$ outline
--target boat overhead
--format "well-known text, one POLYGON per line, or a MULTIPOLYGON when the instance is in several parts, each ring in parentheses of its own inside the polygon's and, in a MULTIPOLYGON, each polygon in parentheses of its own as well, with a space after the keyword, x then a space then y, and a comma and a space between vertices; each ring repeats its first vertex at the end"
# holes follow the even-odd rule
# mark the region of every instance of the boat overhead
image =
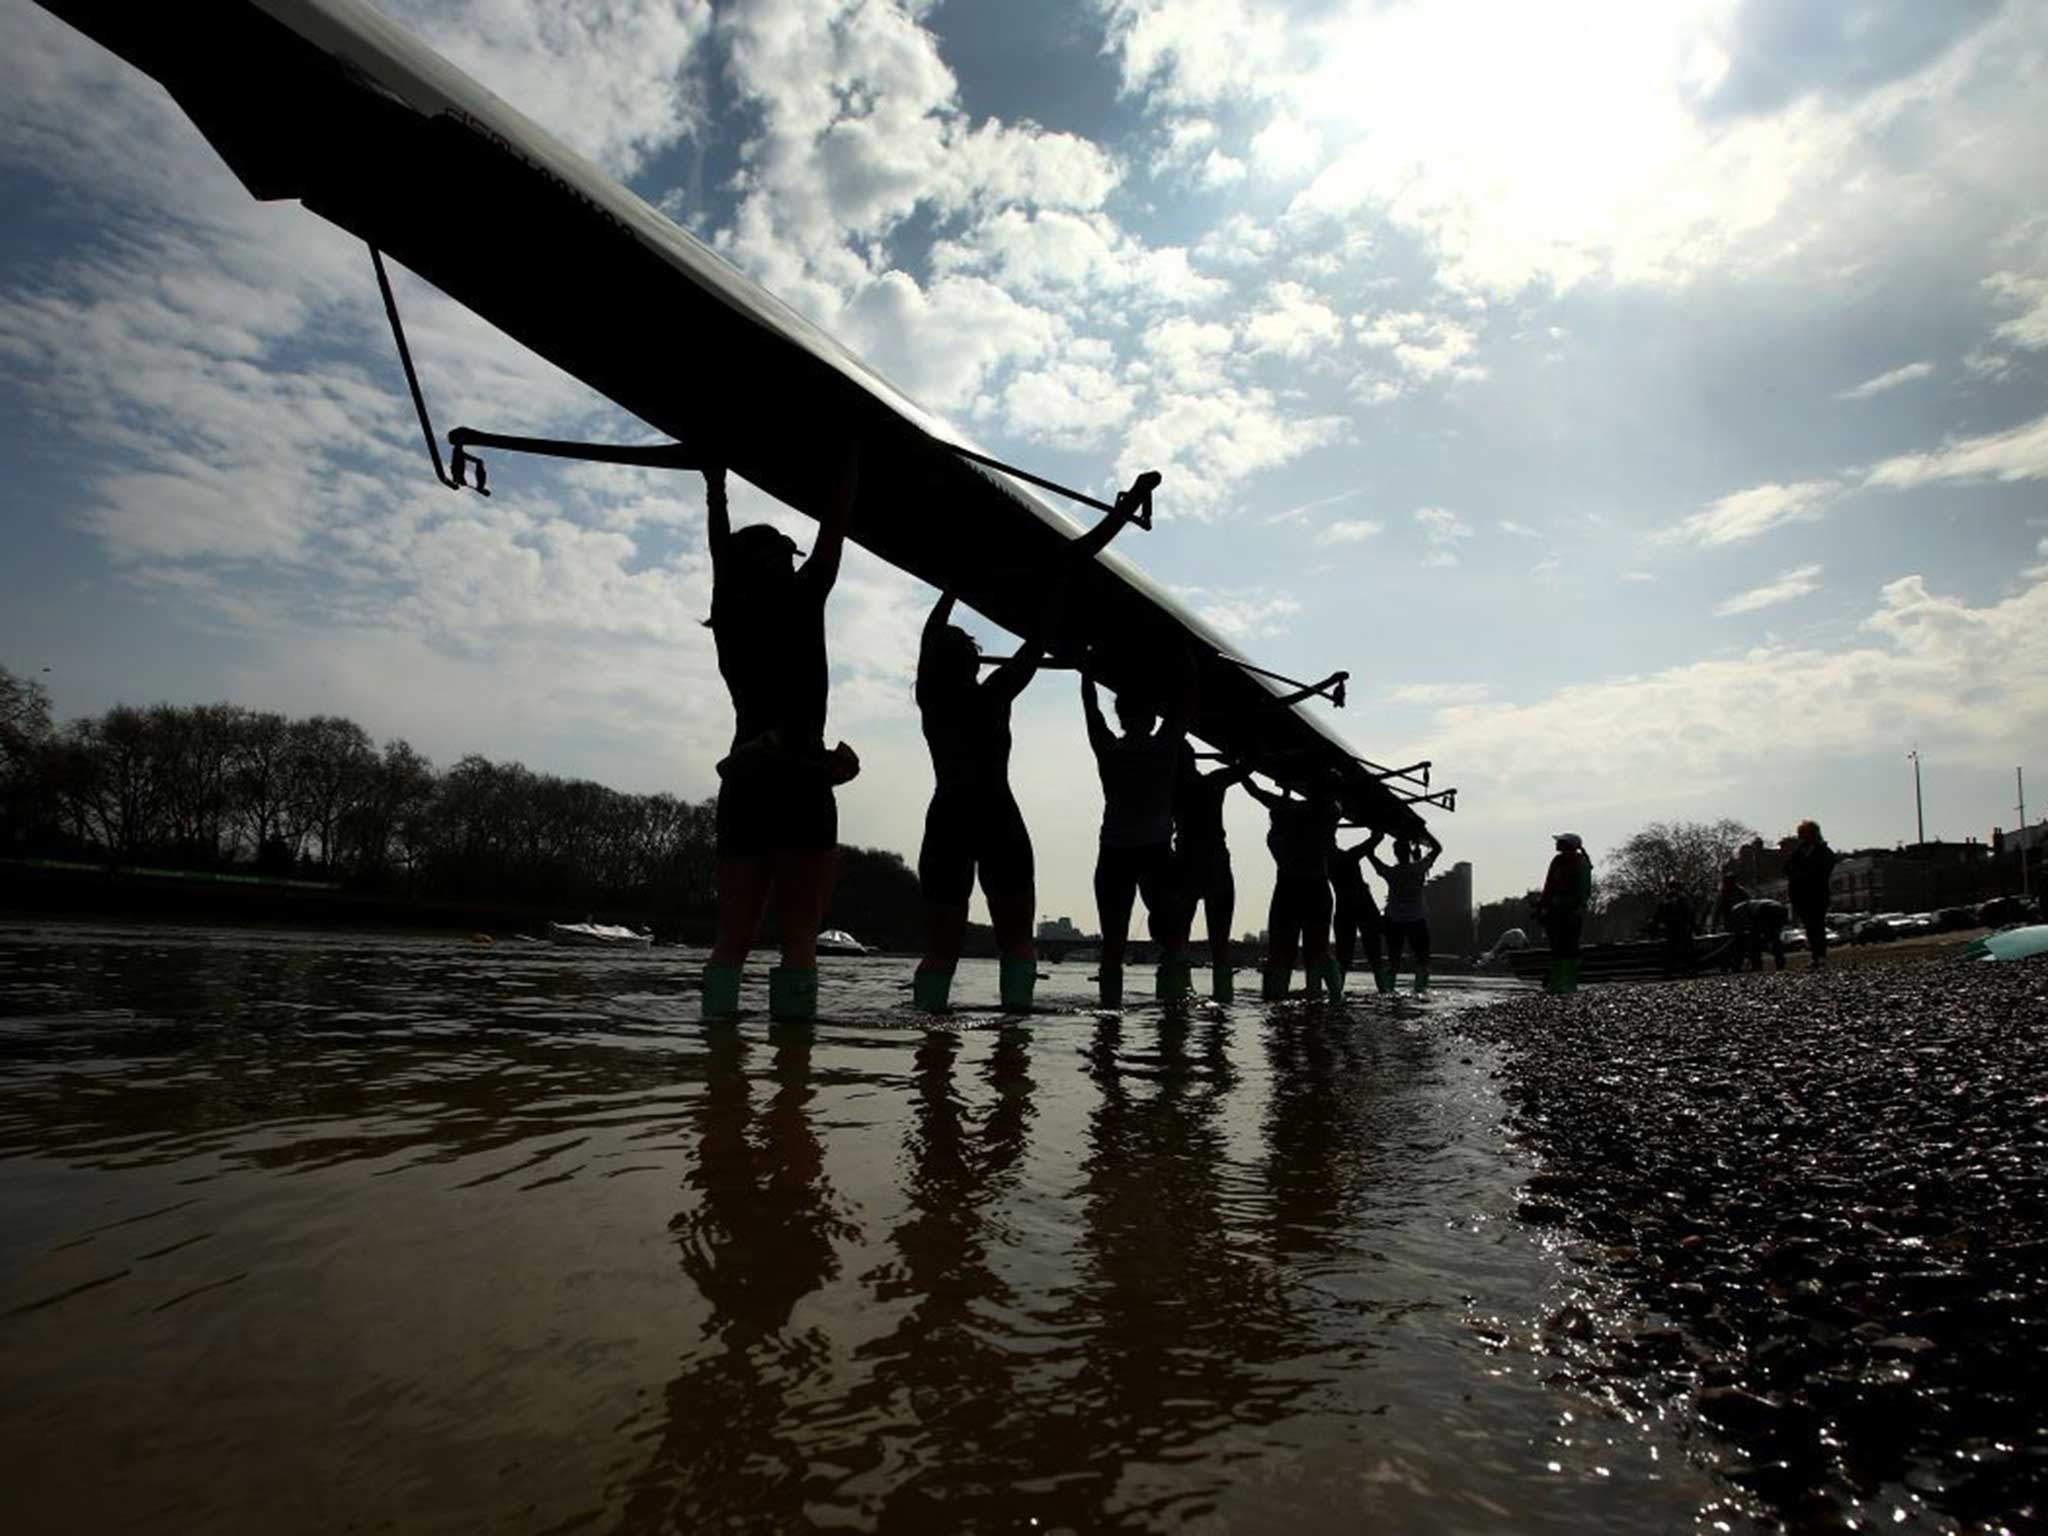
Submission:
MULTIPOLYGON (((361 0, 216 0, 203 11, 122 0, 38 0, 51 11, 161 82, 256 198, 291 199, 393 256, 486 319, 676 441, 669 463, 723 464, 795 509, 816 517, 831 495, 845 439, 860 441, 863 470, 849 535, 875 555, 949 592, 1015 633, 1029 633, 1042 614, 1044 577, 1079 527, 1023 482, 962 452, 949 428, 832 339, 655 210, 361 0)), ((1303 704, 1279 705, 1280 683, 1250 667, 1229 641, 1119 556, 1105 551, 1081 577, 1052 650, 1118 691, 1149 692, 1193 649, 1201 704, 1193 734, 1294 787, 1335 776, 1347 821, 1402 836, 1426 830, 1412 802, 1431 797, 1395 791, 1388 771, 1362 761, 1303 704)))

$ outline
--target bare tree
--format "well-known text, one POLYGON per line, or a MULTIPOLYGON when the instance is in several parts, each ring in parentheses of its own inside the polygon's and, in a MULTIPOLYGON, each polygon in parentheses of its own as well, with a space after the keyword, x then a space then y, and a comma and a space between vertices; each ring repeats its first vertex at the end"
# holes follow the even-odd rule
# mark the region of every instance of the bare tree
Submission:
POLYGON ((1676 881, 1692 902, 1696 923, 1704 923, 1712 912, 1722 870, 1734 857, 1737 850, 1758 837, 1753 829, 1736 820, 1725 818, 1712 822, 1653 822, 1629 837, 1604 860, 1603 883, 1610 898, 1632 898, 1653 903, 1660 898, 1668 882, 1676 881))

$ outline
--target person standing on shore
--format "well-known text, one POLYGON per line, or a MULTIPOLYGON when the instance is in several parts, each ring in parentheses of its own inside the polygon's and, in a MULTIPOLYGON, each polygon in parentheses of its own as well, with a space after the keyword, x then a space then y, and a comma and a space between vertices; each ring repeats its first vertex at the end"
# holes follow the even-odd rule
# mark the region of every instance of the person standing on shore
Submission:
POLYGON ((1726 937, 1720 949, 1709 954, 1710 961, 1718 954, 1721 971, 1732 974, 1741 968, 1745 955, 1744 935, 1739 931, 1738 909, 1750 900, 1750 891, 1739 880, 1737 866, 1731 862, 1724 867, 1716 902, 1716 921, 1726 937))
POLYGON ((1338 812, 1333 793, 1326 785, 1315 785, 1304 798, 1292 798, 1284 788, 1273 794, 1247 779, 1245 790, 1269 809, 1268 847, 1277 868, 1269 911, 1267 960, 1262 983, 1262 999, 1272 1001, 1286 996, 1297 951, 1302 959, 1306 991, 1311 998, 1327 990, 1334 999, 1342 990, 1329 954, 1329 924, 1333 905, 1325 853, 1334 838, 1338 812))
POLYGON ((916 868, 927 911, 928 944, 911 982, 916 1006, 929 1012, 945 1012, 968 921, 970 896, 979 877, 999 953, 1000 999, 1005 1010, 1030 1013, 1035 990, 1036 952, 1031 925, 1035 904, 1035 864, 1032 840, 1009 784, 1012 705, 1036 674, 1060 628, 1069 582, 1137 514, 1138 504, 1120 499, 1115 510, 1064 552, 1036 632, 983 680, 979 646, 965 630, 950 623, 956 595, 943 593, 922 629, 915 695, 936 779, 916 868))
POLYGON ((1363 840, 1347 849, 1333 839, 1326 851, 1326 865, 1334 899, 1333 930, 1333 957, 1336 963, 1336 980, 1341 988, 1342 976, 1352 970, 1358 947, 1362 946, 1380 993, 1392 992, 1393 981, 1383 959, 1382 914, 1360 867, 1372 840, 1363 840))
POLYGON ((769 975, 770 1013, 777 1019, 814 1018, 817 998, 816 937, 830 898, 837 857, 836 787, 858 774, 858 758, 843 741, 829 751, 823 746, 829 685, 824 606, 836 580, 858 483, 859 447, 850 444, 834 493, 821 515, 814 550, 799 568, 795 543, 769 523, 730 530, 724 469, 707 470, 707 540, 714 573, 709 625, 736 716, 731 752, 716 766, 721 778, 716 823, 718 914, 716 941, 700 982, 704 1018, 736 1017, 742 971, 771 897, 778 903, 782 964, 769 975))
POLYGON ((1134 902, 1142 895, 1152 936, 1160 950, 1156 987, 1162 997, 1181 997, 1187 992, 1181 921, 1186 915, 1173 849, 1175 786, 1187 721, 1192 716, 1193 659, 1183 657, 1183 675, 1163 719, 1131 692, 1118 693, 1115 705, 1121 732, 1111 730, 1104 719, 1094 676, 1083 674, 1082 695, 1087 731, 1105 796, 1094 884, 1101 937, 1099 993, 1103 1008, 1121 1008, 1124 958, 1134 902))
POLYGON ((1785 859, 1788 901, 1807 937, 1811 967, 1825 966, 1828 941, 1827 913, 1829 908, 1831 874, 1838 857, 1824 840, 1817 822, 1808 818, 1797 825, 1795 845, 1785 859))
POLYGON ((1663 975, 1666 980, 1692 973, 1694 958, 1694 910, 1692 902, 1680 881, 1674 877, 1666 882, 1665 892, 1655 915, 1654 926, 1660 931, 1663 943, 1663 975))
POLYGON ((1578 834, 1567 832, 1555 836, 1555 854, 1550 863, 1538 904, 1538 916, 1548 932, 1551 959, 1545 989, 1560 996, 1575 990, 1584 920, 1592 894, 1592 865, 1578 834))
POLYGON ((1430 871, 1442 851, 1439 843, 1425 832, 1430 848, 1426 857, 1416 858, 1417 847, 1406 838, 1397 838, 1394 846, 1395 862, 1390 867, 1378 858, 1376 849, 1384 834, 1376 833, 1367 844, 1365 855, 1388 886, 1383 925, 1387 946, 1388 991, 1396 980, 1404 942, 1415 955, 1414 992, 1421 993, 1428 991, 1431 956, 1431 937, 1424 892, 1430 871))
POLYGON ((1234 971, 1231 940, 1235 893, 1234 876, 1223 818, 1223 805, 1231 786, 1247 781, 1252 771, 1248 764, 1230 763, 1204 774, 1190 744, 1183 742, 1175 788, 1175 851, 1186 909, 1182 927, 1191 939, 1195 908, 1204 908, 1210 947, 1213 1000, 1231 1002, 1234 990, 1234 971))

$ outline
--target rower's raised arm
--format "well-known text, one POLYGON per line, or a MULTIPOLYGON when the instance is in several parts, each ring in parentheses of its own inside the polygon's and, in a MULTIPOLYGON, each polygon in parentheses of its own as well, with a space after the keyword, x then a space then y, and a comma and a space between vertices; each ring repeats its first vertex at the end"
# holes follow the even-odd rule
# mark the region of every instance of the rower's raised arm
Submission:
POLYGON ((707 517, 707 546, 714 563, 721 559, 730 537, 730 528, 726 470, 722 466, 705 470, 707 517))
POLYGON ((804 574, 828 591, 836 581, 859 481, 860 444, 855 440, 848 445, 838 481, 820 519, 818 538, 803 568, 804 574))

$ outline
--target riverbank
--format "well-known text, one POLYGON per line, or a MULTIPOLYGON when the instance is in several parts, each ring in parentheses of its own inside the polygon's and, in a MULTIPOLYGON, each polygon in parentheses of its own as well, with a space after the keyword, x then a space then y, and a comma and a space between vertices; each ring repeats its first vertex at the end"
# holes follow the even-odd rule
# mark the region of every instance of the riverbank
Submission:
POLYGON ((1726 1447, 1721 1468, 1797 1527, 1931 1518, 1941 1528, 2021 1528, 2048 1511, 2048 1239, 2048 965, 1962 963, 1892 951, 1897 962, 1517 998, 1460 1020, 1457 1028, 1505 1047, 1512 1130, 1547 1166, 1525 1186, 1521 1217, 1577 1235, 1632 1296, 1634 1320, 1623 1325, 1578 1312, 1552 1322, 1578 1343, 1580 1385, 1623 1398, 1690 1402, 1726 1447))

